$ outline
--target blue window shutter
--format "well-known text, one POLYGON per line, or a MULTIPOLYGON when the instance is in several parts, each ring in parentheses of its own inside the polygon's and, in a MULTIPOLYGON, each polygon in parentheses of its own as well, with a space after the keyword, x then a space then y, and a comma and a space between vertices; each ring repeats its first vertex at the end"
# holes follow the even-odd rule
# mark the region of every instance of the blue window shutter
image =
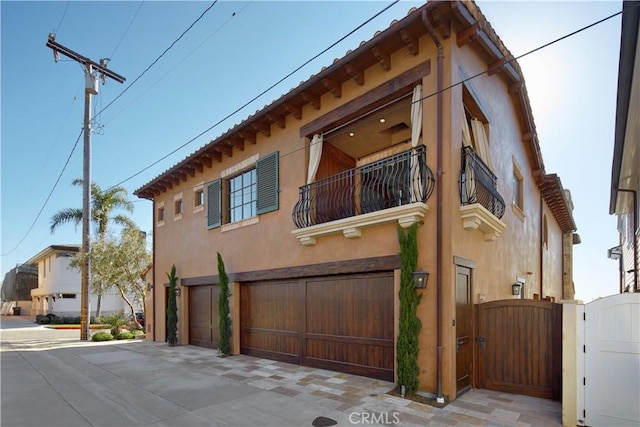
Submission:
POLYGON ((222 224, 222 203, 221 180, 218 179, 208 184, 206 188, 207 202, 207 229, 218 227, 222 224))
POLYGON ((257 214, 262 214, 273 211, 278 210, 279 206, 279 152, 276 151, 257 161, 256 164, 257 188, 257 203, 256 201, 257 214))

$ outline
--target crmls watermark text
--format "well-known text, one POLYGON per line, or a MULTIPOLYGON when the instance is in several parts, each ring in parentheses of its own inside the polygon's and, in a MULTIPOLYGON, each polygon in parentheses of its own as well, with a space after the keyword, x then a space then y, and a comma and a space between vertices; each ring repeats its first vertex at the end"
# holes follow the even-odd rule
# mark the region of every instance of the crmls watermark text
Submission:
POLYGON ((349 414, 349 421, 353 424, 360 424, 364 425, 371 424, 400 424, 399 412, 382 412, 378 413, 372 412, 353 412, 349 414))

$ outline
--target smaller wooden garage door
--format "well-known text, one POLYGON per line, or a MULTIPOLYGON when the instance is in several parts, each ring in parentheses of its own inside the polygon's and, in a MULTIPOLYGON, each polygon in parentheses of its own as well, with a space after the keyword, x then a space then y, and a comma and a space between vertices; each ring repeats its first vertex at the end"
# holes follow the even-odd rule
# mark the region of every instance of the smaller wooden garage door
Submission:
POLYGON ((195 286, 189 288, 189 344, 209 348, 218 348, 219 344, 219 327, 218 306, 219 286, 207 285, 209 286, 195 286))
POLYGON ((289 281, 252 283, 241 287, 241 352, 250 355, 393 381, 394 353, 394 297, 394 282, 392 273, 317 278, 289 281))

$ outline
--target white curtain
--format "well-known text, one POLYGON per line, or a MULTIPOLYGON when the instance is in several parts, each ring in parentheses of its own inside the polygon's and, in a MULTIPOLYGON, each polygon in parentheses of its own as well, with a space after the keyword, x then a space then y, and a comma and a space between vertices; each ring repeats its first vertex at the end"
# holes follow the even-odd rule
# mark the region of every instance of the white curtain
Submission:
MULTIPOLYGON (((476 190, 475 179, 474 173, 472 168, 467 166, 464 171, 465 177, 463 183, 463 187, 462 191, 465 196, 465 200, 469 200, 471 196, 475 194, 476 190)), ((473 143, 471 137, 471 133, 469 127, 467 115, 465 110, 463 106, 462 115, 462 143, 464 147, 469 147, 473 148, 473 143)))
POLYGON ((485 164, 493 171, 493 164, 491 158, 489 149, 488 140, 485 133, 484 124, 479 120, 475 118, 471 118, 471 126, 476 144, 476 150, 478 154, 485 164))
MULTIPOLYGON (((411 108, 411 118, 412 130, 411 145, 414 150, 417 146, 420 138, 422 127, 422 85, 416 85, 413 92, 411 108)), ((421 193, 422 183, 422 178, 420 174, 420 170, 417 151, 413 150, 410 163, 412 183, 411 188, 411 203, 415 202, 422 201, 421 193)))
POLYGON ((309 165, 307 183, 308 184, 312 183, 315 179, 315 178, 320 161, 322 153, 323 143, 323 134, 315 134, 312 139, 310 145, 310 150, 309 165))
POLYGON ((411 144, 413 148, 417 147, 421 132, 422 128, 422 85, 418 85, 414 87, 411 108, 411 113, 412 133, 411 144))
POLYGON ((463 107, 462 130, 462 142, 464 147, 472 147, 471 133, 470 132, 467 116, 465 111, 463 107))

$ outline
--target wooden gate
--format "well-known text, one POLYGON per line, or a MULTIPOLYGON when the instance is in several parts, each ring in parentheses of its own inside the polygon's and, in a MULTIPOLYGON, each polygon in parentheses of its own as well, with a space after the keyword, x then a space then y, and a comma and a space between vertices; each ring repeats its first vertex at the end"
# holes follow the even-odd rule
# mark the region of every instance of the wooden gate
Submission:
POLYGON ((556 400, 561 400, 562 362, 562 305, 548 301, 528 300, 501 300, 475 305, 476 324, 475 341, 477 387, 556 400))

